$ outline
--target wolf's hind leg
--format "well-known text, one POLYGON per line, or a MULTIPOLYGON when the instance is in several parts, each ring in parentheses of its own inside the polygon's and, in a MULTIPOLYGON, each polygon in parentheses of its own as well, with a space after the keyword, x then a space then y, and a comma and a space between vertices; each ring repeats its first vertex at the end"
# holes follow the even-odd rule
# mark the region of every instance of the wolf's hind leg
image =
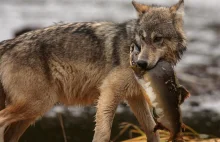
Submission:
MULTIPOLYGON (((7 107, 4 110, 0 111, 0 134, 1 132, 0 136, 2 136, 0 140, 0 142, 4 142, 4 140, 5 130, 6 127, 13 123, 15 123, 19 121, 25 120, 29 118, 29 119, 33 119, 36 118, 36 115, 32 113, 31 112, 30 108, 26 107, 18 107, 11 105, 7 107), (26 108, 26 110, 23 109, 26 108)), ((15 140, 14 137, 11 137, 9 140, 5 141, 6 142, 17 142, 18 140, 19 139, 15 140), (14 141, 11 141, 12 140, 14 141)), ((19 135, 23 133, 24 132, 20 131, 14 130, 18 132, 16 135, 19 135)), ((21 126, 22 127, 18 130, 25 129, 21 126)), ((26 130, 22 130, 24 131, 26 130)))
MULTIPOLYGON (((4 140, 5 128, 11 124, 12 123, 23 119, 25 118, 21 115, 23 114, 20 114, 16 113, 16 110, 15 108, 19 108, 20 107, 9 106, 8 107, 4 109, 1 111, 0 112, 0 142, 4 142, 4 140)), ((20 111, 18 110, 17 110, 18 113, 20 111)))
MULTIPOLYGON (((44 104, 47 102, 42 103, 42 102, 37 105, 35 104, 37 103, 31 103, 35 105, 28 104, 24 105, 18 107, 13 105, 7 106, 4 110, 0 111, 0 130, 3 129, 5 129, 8 125, 9 127, 9 129, 5 131, 6 133, 4 137, 5 137, 5 142, 16 142, 18 141, 20 137, 29 126, 29 125, 35 121, 35 119, 39 117, 45 113, 46 111, 47 110, 53 106, 52 104, 44 104), (10 127, 11 123, 13 125, 10 127)), ((2 130, 0 136, 3 135, 4 131, 5 130, 2 130)), ((2 139, 0 142, 4 142, 2 137, 2 139)))
MULTIPOLYGON (((5 139, 8 140, 5 142, 17 142, 20 137, 28 127, 31 123, 33 123, 35 119, 41 116, 53 106, 56 101, 55 97, 54 92, 50 92, 48 89, 46 94, 46 90, 39 91, 40 94, 44 91, 44 95, 36 100, 35 98, 28 98, 33 95, 25 95, 27 96, 27 100, 25 100, 21 103, 15 102, 10 103, 6 108, 1 111, 0 112, 0 129, 4 129, 6 127, 11 125, 12 123, 12 127, 11 128, 10 126, 8 131, 6 131, 6 135, 5 139), (49 98, 45 97, 49 95, 49 98)), ((2 139, 0 142, 4 142, 2 139)), ((39 94, 35 94, 38 95, 39 97, 39 94)), ((4 135, 2 134, 0 134, 0 135, 4 135)))
POLYGON ((34 123, 35 119, 26 119, 28 120, 24 120, 13 123, 5 130, 5 136, 4 138, 5 142, 17 142, 22 135, 29 126, 33 123, 34 123))

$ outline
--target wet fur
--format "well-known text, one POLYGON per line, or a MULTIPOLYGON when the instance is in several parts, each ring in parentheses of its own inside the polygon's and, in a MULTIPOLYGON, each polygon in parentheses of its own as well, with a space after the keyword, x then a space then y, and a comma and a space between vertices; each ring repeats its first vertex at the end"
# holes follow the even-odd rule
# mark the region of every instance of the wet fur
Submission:
MULTIPOLYGON (((29 126, 51 108, 55 103, 60 102, 66 105, 87 105, 95 103, 97 104, 95 135, 92 142, 108 142, 110 139, 111 126, 113 121, 114 113, 118 104, 123 100, 127 101, 148 137, 149 142, 159 142, 159 137, 152 132, 155 124, 150 113, 148 105, 145 100, 140 88, 135 79, 132 71, 129 67, 129 59, 130 47, 141 24, 140 21, 144 24, 150 22, 141 15, 138 19, 119 24, 115 23, 105 22, 59 24, 46 28, 26 33, 16 38, 0 42, 0 70, 1 88, 0 86, 1 105, 0 118, 0 126, 1 130, 8 126, 5 132, 5 142, 16 142, 29 126)), ((167 52, 172 51, 172 59, 176 59, 177 50, 167 50, 167 52)), ((179 48, 177 41, 175 44, 170 41, 171 48, 179 48)), ((177 25, 177 30, 181 33, 182 28, 177 25)), ((164 11, 157 10, 159 14, 164 11)))

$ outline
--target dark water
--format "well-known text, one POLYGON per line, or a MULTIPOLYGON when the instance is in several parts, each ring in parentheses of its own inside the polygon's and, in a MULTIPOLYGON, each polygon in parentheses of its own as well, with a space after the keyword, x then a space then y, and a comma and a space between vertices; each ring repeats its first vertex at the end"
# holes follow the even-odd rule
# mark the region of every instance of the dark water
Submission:
MULTIPOLYGON (((94 123, 95 110, 94 106, 90 106, 92 107, 87 107, 81 108, 79 114, 75 115, 71 112, 78 111, 77 109, 69 110, 65 109, 61 114, 63 119, 67 140, 71 142, 91 142, 94 133, 95 121, 94 123)), ((20 141, 23 142, 59 142, 64 141, 61 128, 60 119, 59 120, 57 115, 56 117, 44 117, 33 126, 28 129, 22 137, 20 141)), ((138 125, 138 123, 136 119, 133 115, 125 105, 120 105, 115 116, 115 117, 112 128, 112 134, 111 139, 114 139, 115 137, 119 132, 120 131, 119 126, 121 122, 129 122, 138 125)), ((127 132, 126 134, 122 135, 117 141, 123 140, 129 137, 127 132)))
MULTIPOLYGON (((193 128, 200 133, 212 134, 220 137, 220 39, 220 0, 214 0, 204 1, 198 0, 185 0, 186 5, 185 28, 188 39, 188 49, 183 58, 177 66, 176 71, 181 82, 189 89, 191 96, 182 106, 183 117, 185 123, 193 128)), ((15 31, 24 27, 43 27, 51 25, 55 22, 65 21, 66 22, 91 21, 110 21, 121 22, 137 17, 130 0, 55 0, 0 0, 0 40, 8 39, 13 37, 15 31)), ((55 107, 49 112, 33 126, 29 128, 20 141, 23 142, 59 142, 63 141, 62 130, 56 113, 62 113, 63 118, 68 141, 79 142, 88 142, 92 140, 94 125, 95 108, 91 107, 82 108, 72 107, 67 108, 59 107, 55 107)), ((121 106, 118 110, 113 124, 112 137, 116 136, 119 131, 119 123, 124 122, 129 122, 138 124, 133 114, 129 111, 129 107, 121 106)), ((169 5, 178 1, 176 0, 139 0, 144 3, 155 3, 169 5)), ((120 138, 124 139, 128 137, 127 134, 120 138)))
MULTIPOLYGON (((80 116, 73 116, 71 111, 65 110, 62 114, 65 130, 67 138, 67 141, 72 142, 91 142, 94 132, 95 123, 94 121, 95 109, 92 105, 91 107, 86 107, 80 110, 80 116)), ((22 137, 20 142, 60 142, 64 141, 61 125, 57 115, 56 117, 44 117, 40 120, 33 126, 29 127, 28 129, 22 137)), ((184 123, 188 125, 196 130, 202 134, 208 134, 214 136, 220 136, 220 120, 218 114, 208 110, 203 111, 194 113, 192 117, 184 117, 183 119, 184 123)), ((128 122, 137 125, 139 125, 135 117, 129 110, 128 106, 122 105, 120 107, 121 110, 116 113, 112 128, 111 140, 117 136, 121 129, 119 129, 120 123, 124 122, 128 122)), ((129 131, 126 131, 126 133, 120 136, 116 141, 124 140, 129 138, 129 131)))

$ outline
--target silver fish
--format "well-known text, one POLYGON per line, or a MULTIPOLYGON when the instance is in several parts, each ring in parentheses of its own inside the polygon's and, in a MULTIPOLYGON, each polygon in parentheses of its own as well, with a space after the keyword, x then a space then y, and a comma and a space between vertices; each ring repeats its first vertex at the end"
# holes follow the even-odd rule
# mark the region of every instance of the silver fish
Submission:
POLYGON ((155 118, 157 124, 154 129, 155 133, 158 129, 162 129, 167 130, 170 132, 170 136, 169 141, 172 140, 181 140, 181 135, 183 124, 181 116, 180 104, 185 100, 185 98, 189 97, 189 92, 182 86, 178 83, 173 67, 170 63, 164 61, 160 61, 153 69, 146 71, 144 71, 137 67, 132 67, 135 73, 135 76, 138 82, 141 86, 145 95, 145 97, 149 104, 153 109, 153 114, 155 118))

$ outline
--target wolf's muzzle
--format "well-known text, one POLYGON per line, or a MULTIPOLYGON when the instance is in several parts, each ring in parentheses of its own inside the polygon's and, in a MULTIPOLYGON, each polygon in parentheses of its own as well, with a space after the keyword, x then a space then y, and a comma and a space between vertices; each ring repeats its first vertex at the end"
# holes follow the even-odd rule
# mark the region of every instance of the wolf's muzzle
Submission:
POLYGON ((136 62, 139 67, 144 70, 147 70, 148 64, 146 61, 142 60, 139 60, 136 62))

